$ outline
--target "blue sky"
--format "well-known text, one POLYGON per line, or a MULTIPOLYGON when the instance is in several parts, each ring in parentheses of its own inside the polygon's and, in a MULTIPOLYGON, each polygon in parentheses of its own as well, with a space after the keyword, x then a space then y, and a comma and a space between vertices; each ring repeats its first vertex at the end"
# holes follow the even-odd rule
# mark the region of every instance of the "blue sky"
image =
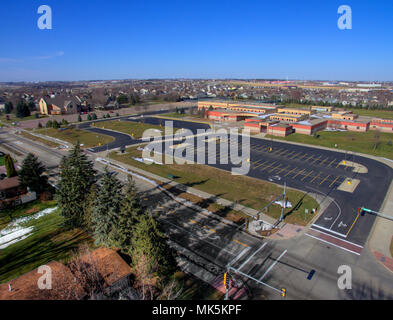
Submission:
POLYGON ((0 4, 2 15, 0 22, 0 81, 22 81, 165 78, 280 78, 299 79, 389 81, 393 79, 393 0, 353 0, 349 1, 323 0, 316 1, 288 0, 260 1, 173 0, 169 1, 99 0, 2 0, 0 4), (49 5, 53 12, 53 30, 38 30, 37 23, 39 16, 37 10, 40 5, 49 5), (337 28, 338 7, 344 4, 352 7, 352 30, 341 30, 337 28))

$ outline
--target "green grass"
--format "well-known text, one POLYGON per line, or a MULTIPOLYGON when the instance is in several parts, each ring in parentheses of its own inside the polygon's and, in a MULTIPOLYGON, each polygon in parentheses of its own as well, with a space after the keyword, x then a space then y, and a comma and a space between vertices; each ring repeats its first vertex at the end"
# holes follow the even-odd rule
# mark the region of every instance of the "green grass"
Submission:
POLYGON ((44 128, 34 131, 37 133, 50 136, 74 144, 79 140, 79 143, 84 145, 83 148, 89 148, 97 146, 101 143, 103 145, 115 141, 113 137, 105 135, 87 131, 74 128, 68 128, 65 130, 59 130, 51 128, 44 128))
POLYGON ((114 120, 116 121, 107 121, 103 123, 96 124, 96 127, 101 128, 108 129, 121 132, 130 135, 134 135, 133 137, 137 139, 141 138, 145 130, 150 129, 166 130, 165 129, 165 128, 158 125, 154 125, 137 122, 129 121, 120 121, 114 120))
MULTIPOLYGON (((385 119, 393 119, 393 111, 375 110, 362 109, 354 108, 347 108, 348 111, 352 111, 355 114, 357 114, 361 116, 373 117, 385 119)), ((284 107, 307 109, 311 107, 311 105, 307 105, 294 103, 288 103, 286 104, 282 104, 286 106, 284 107)))
POLYGON ((0 211, 0 230, 6 227, 7 224, 11 222, 11 220, 32 214, 31 212, 37 212, 43 210, 47 208, 51 208, 56 206, 56 201, 46 201, 44 202, 40 200, 35 200, 35 201, 17 206, 17 207, 5 210, 0 211))
POLYGON ((0 283, 4 283, 53 260, 62 261, 68 258, 72 253, 82 242, 91 240, 87 234, 82 231, 77 229, 66 231, 62 229, 61 224, 63 220, 57 209, 56 211, 38 219, 29 221, 25 226, 35 226, 31 235, 25 239, 11 245, 4 249, 0 250, 0 283))
MULTIPOLYGON (((279 195, 282 194, 282 187, 274 184, 257 179, 245 176, 235 176, 228 172, 205 165, 189 164, 181 165, 177 164, 165 165, 160 165, 154 164, 148 165, 132 159, 132 156, 137 157, 141 157, 141 152, 132 147, 126 150, 126 154, 111 153, 111 158, 134 166, 166 178, 171 174, 176 177, 175 181, 182 184, 189 186, 249 207, 259 210, 279 195)), ((312 216, 308 215, 304 221, 304 211, 306 208, 310 210, 317 207, 317 202, 312 198, 299 191, 291 190, 287 190, 288 197, 295 209, 287 209, 285 221, 294 224, 305 225, 311 220, 312 216)), ((278 219, 280 215, 280 205, 272 205, 266 214, 274 218, 278 219)))
MULTIPOLYGON (((34 114, 31 115, 27 117, 21 118, 16 117, 16 115, 14 114, 9 114, 10 120, 6 120, 6 115, 2 115, 0 118, 0 120, 4 122, 5 123, 11 124, 13 122, 25 121, 30 120, 37 120, 37 119, 34 114)), ((46 115, 39 115, 39 119, 45 118, 49 117, 46 115)))
POLYGON ((28 139, 35 141, 40 142, 50 147, 57 147, 61 145, 55 142, 44 139, 30 134, 24 131, 21 131, 21 135, 28 139))
MULTIPOLYGON (((353 152, 357 152, 393 159, 393 146, 388 145, 389 140, 393 142, 393 133, 380 133, 380 143, 374 151, 374 137, 375 131, 361 132, 352 132, 348 131, 344 132, 334 132, 322 131, 318 132, 319 138, 315 138, 312 136, 294 133, 286 137, 278 137, 274 136, 273 139, 309 144, 333 148, 337 143, 337 149, 348 150, 353 152)), ((266 138, 271 138, 272 136, 266 134, 266 138)))
POLYGON ((348 109, 354 112, 353 113, 357 114, 361 116, 365 116, 381 118, 386 119, 393 119, 393 111, 383 111, 379 110, 353 109, 348 109))

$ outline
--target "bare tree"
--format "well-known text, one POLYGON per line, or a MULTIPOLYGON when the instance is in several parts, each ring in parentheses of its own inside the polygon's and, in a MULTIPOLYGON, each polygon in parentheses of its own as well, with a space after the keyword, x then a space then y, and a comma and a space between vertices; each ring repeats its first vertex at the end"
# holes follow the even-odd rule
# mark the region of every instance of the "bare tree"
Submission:
POLYGON ((375 151, 380 144, 380 132, 379 130, 375 130, 374 135, 374 146, 373 150, 375 151))

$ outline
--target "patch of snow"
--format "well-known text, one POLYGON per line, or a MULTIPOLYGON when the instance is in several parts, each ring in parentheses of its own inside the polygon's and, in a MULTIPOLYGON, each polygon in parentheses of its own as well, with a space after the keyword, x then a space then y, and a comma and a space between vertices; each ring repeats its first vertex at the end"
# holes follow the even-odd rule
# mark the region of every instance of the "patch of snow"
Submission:
POLYGON ((4 249, 10 245, 22 240, 28 237, 34 228, 33 226, 25 228, 21 225, 33 220, 38 219, 55 211, 58 208, 56 207, 52 208, 48 208, 26 217, 18 218, 12 221, 8 224, 6 228, 0 230, 0 249, 4 249))
MULTIPOLYGON (((276 201, 273 203, 280 205, 282 208, 284 205, 284 201, 282 200, 278 201, 276 201)), ((286 204, 286 208, 291 208, 292 206, 291 202, 287 201, 286 204)))

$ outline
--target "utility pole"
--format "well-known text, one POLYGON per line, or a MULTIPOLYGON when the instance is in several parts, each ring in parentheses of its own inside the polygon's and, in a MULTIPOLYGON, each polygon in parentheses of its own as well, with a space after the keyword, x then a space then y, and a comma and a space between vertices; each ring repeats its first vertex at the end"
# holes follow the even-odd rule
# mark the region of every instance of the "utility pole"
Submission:
POLYGON ((281 208, 280 223, 284 218, 284 211, 286 207, 286 182, 284 182, 284 187, 282 199, 283 199, 283 206, 282 204, 281 208))
POLYGON ((224 300, 229 300, 229 275, 227 270, 224 275, 224 284, 226 291, 224 300))

